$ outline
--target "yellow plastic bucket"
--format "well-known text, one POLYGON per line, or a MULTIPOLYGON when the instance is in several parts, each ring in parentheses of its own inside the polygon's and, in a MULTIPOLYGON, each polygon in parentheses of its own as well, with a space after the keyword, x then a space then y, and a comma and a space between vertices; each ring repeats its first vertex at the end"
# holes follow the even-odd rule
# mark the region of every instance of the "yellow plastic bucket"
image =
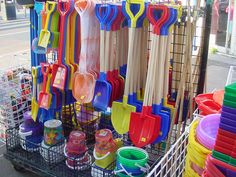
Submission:
POLYGON ((109 165, 115 161, 116 156, 116 152, 109 152, 104 155, 105 154, 100 154, 95 151, 95 150, 94 148, 93 155, 95 159, 95 165, 101 168, 106 169, 104 168, 108 169, 112 168, 112 164, 109 168, 109 165))

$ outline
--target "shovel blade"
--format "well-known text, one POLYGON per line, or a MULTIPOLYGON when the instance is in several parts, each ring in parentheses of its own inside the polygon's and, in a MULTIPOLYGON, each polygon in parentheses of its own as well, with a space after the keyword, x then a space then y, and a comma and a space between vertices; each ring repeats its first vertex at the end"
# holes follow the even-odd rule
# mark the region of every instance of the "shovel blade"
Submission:
POLYGON ((62 66, 58 67, 57 71, 56 72, 55 78, 53 83, 53 87, 57 88, 61 90, 64 90, 66 81, 66 77, 67 69, 64 67, 60 67, 62 66))
POLYGON ((112 124, 115 130, 120 134, 124 134, 128 132, 129 131, 130 119, 131 112, 135 112, 136 111, 136 107, 134 106, 118 102, 113 102, 112 105, 112 111, 111 118, 112 124))
POLYGON ((46 54, 47 51, 46 48, 40 47, 38 44, 38 40, 39 42, 38 38, 35 38, 32 42, 32 49, 34 53, 39 54, 46 54))
POLYGON ((50 108, 51 103, 52 95, 48 93, 40 92, 39 97, 40 97, 39 102, 40 108, 43 108, 47 110, 50 108))
POLYGON ((47 48, 49 42, 50 36, 50 32, 46 30, 42 30, 40 34, 40 36, 38 45, 42 47, 47 48))
POLYGON ((97 108, 96 109, 105 111, 107 108, 110 100, 111 94, 111 87, 109 83, 105 81, 101 80, 97 80, 96 83, 95 87, 93 103, 93 107, 97 108))
POLYGON ((32 118, 35 122, 36 121, 38 113, 39 106, 35 98, 32 98, 31 103, 31 110, 32 118))
POLYGON ((149 114, 147 114, 132 112, 131 115, 130 126, 129 131, 129 135, 131 140, 135 146, 139 147, 143 147, 147 145, 152 143, 158 136, 160 131, 160 117, 149 114))
POLYGON ((73 95, 76 100, 81 103, 90 103, 92 101, 94 93, 95 84, 95 80, 93 76, 94 75, 88 74, 90 73, 85 74, 79 73, 75 73, 72 90, 73 95))

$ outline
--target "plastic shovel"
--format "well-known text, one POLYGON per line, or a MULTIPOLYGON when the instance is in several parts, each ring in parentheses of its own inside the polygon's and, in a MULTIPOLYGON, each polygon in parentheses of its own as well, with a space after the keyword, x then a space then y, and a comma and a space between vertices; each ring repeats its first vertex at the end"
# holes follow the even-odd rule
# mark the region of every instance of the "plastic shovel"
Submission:
POLYGON ((49 26, 51 34, 50 36, 48 48, 52 50, 56 49, 58 48, 59 38, 60 33, 59 33, 58 29, 59 25, 58 26, 59 22, 59 14, 57 10, 57 6, 56 9, 53 13, 51 18, 50 27, 49 26))
MULTIPOLYGON (((132 64, 133 65, 135 65, 134 69, 131 73, 133 74, 130 76, 132 79, 132 81, 130 83, 130 90, 128 98, 128 104, 130 104, 136 107, 136 111, 141 112, 142 108, 142 102, 137 100, 137 91, 139 94, 139 83, 140 69, 139 71, 140 65, 140 58, 141 60, 140 53, 140 49, 136 51, 133 51, 133 56, 135 59, 132 64)), ((141 28, 143 25, 143 21, 145 17, 146 12, 144 7, 144 11, 137 20, 136 23, 135 37, 133 42, 135 46, 133 47, 136 49, 140 48, 141 40, 140 36, 141 28)), ((131 13, 135 14, 138 13, 139 9, 139 4, 131 4, 130 8, 131 12, 131 13)), ((125 16, 128 20, 128 23, 131 24, 132 19, 131 21, 132 16, 129 15, 131 14, 127 12, 125 8, 123 8, 123 12, 125 16)))
POLYGON ((47 48, 49 42, 50 36, 50 31, 48 30, 50 27, 50 23, 52 14, 56 9, 56 3, 54 2, 47 1, 46 6, 46 11, 47 15, 45 24, 44 29, 41 30, 39 38, 39 42, 38 45, 44 48, 47 48))
MULTIPOLYGON (((148 69, 147 80, 145 88, 144 100, 143 104, 142 111, 141 113, 136 112, 132 112, 131 115, 129 130, 129 136, 133 144, 138 147, 143 147, 153 142, 160 132, 160 126, 161 120, 160 116, 153 115, 152 112, 152 99, 154 83, 151 80, 154 73, 154 66, 155 60, 153 56, 154 50, 153 51, 154 45, 152 45, 151 52, 151 56, 149 60, 148 67, 148 69)), ((155 40, 153 36, 153 41, 155 42, 156 38, 155 40)))
MULTIPOLYGON (((141 147, 145 146, 151 143, 159 136, 162 117, 160 116, 166 116, 161 113, 157 114, 152 114, 152 109, 153 95, 155 99, 157 90, 155 85, 152 80, 154 75, 154 80, 157 81, 160 79, 160 76, 155 74, 157 69, 156 66, 159 66, 157 59, 156 54, 157 49, 159 48, 158 43, 159 45, 159 35, 155 35, 160 33, 160 29, 161 27, 168 17, 168 12, 165 6, 159 5, 148 5, 147 15, 149 19, 153 25, 152 42, 151 49, 151 55, 149 61, 148 67, 147 82, 146 81, 144 100, 142 111, 141 113, 132 113, 131 116, 130 130, 129 133, 131 140, 136 146, 141 147), (154 10, 162 12, 160 18, 155 19, 153 14, 154 10)), ((160 99, 160 91, 158 91, 159 95, 159 101, 160 99)))
POLYGON ((95 10, 96 16, 98 19, 100 23, 100 76, 95 85, 95 89, 93 101, 93 106, 97 109, 102 110, 106 110, 108 106, 110 100, 111 92, 111 85, 106 80, 106 72, 108 69, 108 63, 106 62, 106 58, 105 53, 110 51, 105 51, 104 47, 105 41, 104 42, 105 36, 105 31, 104 33, 105 28, 105 24, 106 24, 108 19, 111 12, 111 6, 107 4, 106 5, 96 4, 95 10))
POLYGON ((169 108, 171 111, 171 117, 173 117, 174 109, 174 105, 169 102, 168 103, 168 99, 171 93, 171 85, 172 77, 170 81, 170 77, 172 76, 169 76, 171 72, 170 71, 170 50, 172 35, 172 30, 175 22, 177 21, 178 17, 178 13, 177 9, 170 7, 170 17, 169 24, 167 24, 168 31, 165 32, 169 32, 167 39, 167 48, 165 56, 165 65, 164 82, 164 89, 163 93, 164 93, 163 97, 164 97, 163 103, 165 107, 169 108))
POLYGON ((36 39, 35 37, 33 41, 32 42, 32 51, 33 49, 34 53, 39 54, 44 54, 46 53, 46 49, 42 47, 41 48, 38 44, 39 40, 40 32, 42 28, 42 18, 41 13, 43 9, 44 5, 44 3, 42 2, 35 1, 34 9, 36 12, 38 16, 38 32, 37 36, 38 36, 36 39))
POLYGON ((147 16, 149 20, 153 25, 154 35, 156 39, 153 43, 152 45, 156 45, 153 48, 154 52, 153 56, 154 58, 158 58, 154 63, 155 70, 154 73, 154 82, 160 84, 155 84, 154 91, 154 103, 152 107, 152 111, 155 115, 160 116, 161 120, 160 125, 161 123, 161 131, 159 135, 154 139, 156 139, 154 143, 158 143, 159 142, 166 137, 167 132, 168 133, 170 118, 170 110, 167 109, 162 106, 162 95, 163 85, 160 83, 163 83, 164 75, 164 49, 165 45, 163 39, 164 38, 160 36, 161 34, 161 28, 168 22, 169 16, 169 12, 167 6, 163 5, 149 5, 148 8, 147 16), (163 12, 159 14, 162 16, 157 17, 155 16, 155 12, 163 12))
POLYGON ((109 68, 109 69, 107 72, 107 80, 111 85, 112 89, 111 90, 111 95, 109 103, 109 107, 110 105, 111 107, 112 101, 114 101, 116 97, 116 93, 118 92, 119 86, 119 81, 115 78, 113 74, 115 56, 114 58, 114 34, 115 34, 112 29, 112 25, 115 20, 117 17, 118 13, 118 9, 116 5, 109 5, 111 8, 111 14, 109 14, 109 18, 106 23, 105 42, 105 65, 108 64, 109 68))
POLYGON ((37 77, 36 79, 37 75, 37 69, 34 67, 32 67, 32 71, 31 69, 33 80, 33 91, 31 103, 31 110, 32 118, 35 122, 36 121, 38 113, 39 106, 36 100, 36 95, 37 95, 36 91, 37 83, 37 77))
MULTIPOLYGON (((88 103, 92 101, 94 92, 95 83, 95 79, 94 77, 91 73, 87 72, 87 61, 86 63, 87 58, 86 57, 88 56, 81 56, 86 58, 80 60, 80 67, 78 71, 74 73, 72 91, 74 97, 75 97, 78 102, 83 103, 88 103)), ((87 1, 77 1, 75 4, 75 8, 78 13, 79 13, 81 22, 80 20, 81 25, 83 24, 88 17, 87 16, 89 12, 90 12, 92 7, 92 2, 89 0, 85 0, 87 1)), ((82 43, 85 41, 81 41, 81 51, 87 52, 85 47, 87 47, 87 43, 82 43)), ((84 32, 81 28, 81 33, 85 33, 84 32)))
POLYGON ((114 65, 113 76, 115 79, 118 86, 117 85, 118 89, 116 91, 115 95, 115 99, 113 100, 117 100, 119 99, 123 96, 124 88, 124 78, 120 75, 119 74, 119 61, 122 56, 121 53, 121 33, 121 24, 124 18, 123 14, 122 13, 122 6, 120 5, 116 5, 117 10, 118 8, 118 12, 117 16, 112 25, 112 31, 114 31, 116 35, 116 41, 115 55, 115 60, 114 65))
POLYGON ((64 41, 65 31, 66 31, 67 17, 71 12, 73 7, 72 1, 64 2, 61 0, 58 3, 58 11, 61 16, 60 33, 59 42, 58 59, 58 63, 53 64, 52 77, 53 83, 53 87, 57 88, 61 90, 64 90, 66 85, 66 81, 68 73, 67 74, 68 70, 67 68, 62 62, 62 60, 64 60, 65 53, 64 52, 65 45, 64 41))
POLYGON ((125 9, 127 13, 128 13, 131 20, 130 23, 129 34, 130 36, 129 41, 127 67, 126 79, 125 84, 125 89, 122 103, 118 102, 113 102, 112 105, 112 114, 111 116, 112 124, 115 129, 119 134, 123 134, 128 132, 130 123, 130 116, 131 112, 135 112, 136 111, 136 107, 128 104, 128 96, 130 92, 130 86, 132 79, 132 75, 131 71, 134 66, 132 65, 134 57, 133 56, 134 48, 133 43, 135 36, 135 29, 137 21, 142 14, 144 13, 145 9, 144 1, 134 1, 132 0, 128 2, 127 1, 122 3, 122 9, 125 9), (132 13, 130 8, 131 4, 138 4, 139 6, 139 10, 135 15, 132 13))
POLYGON ((43 108, 47 110, 50 108, 52 96, 49 92, 50 85, 51 79, 51 74, 49 77, 50 70, 50 66, 46 64, 42 63, 41 64, 41 69, 43 76, 43 87, 39 94, 39 104, 40 108, 43 108))
POLYGON ((168 100, 166 99, 168 92, 168 82, 166 84, 165 80, 167 78, 163 75, 167 74, 167 71, 169 72, 169 67, 165 67, 168 66, 168 61, 166 64, 166 56, 164 52, 164 48, 168 45, 167 41, 168 37, 168 31, 170 26, 176 21, 177 17, 177 12, 175 9, 162 6, 167 9, 169 13, 168 18, 162 26, 160 30, 161 38, 162 39, 160 43, 160 53, 159 51, 160 57, 160 63, 158 71, 160 71, 160 74, 156 73, 157 76, 161 76, 159 78, 159 83, 163 83, 164 84, 159 84, 159 88, 157 87, 156 93, 159 91, 163 90, 162 94, 160 91, 159 96, 161 97, 157 97, 154 99, 158 100, 159 99, 160 104, 155 104, 153 105, 154 111, 155 114, 160 115, 162 119, 161 124, 161 133, 159 137, 153 143, 157 143, 165 139, 168 134, 169 129, 170 127, 170 123, 171 111, 169 108, 161 106, 163 105, 163 100, 168 100), (162 97, 165 99, 160 99, 162 97), (163 85, 167 84, 167 86, 163 85), (168 71, 163 70, 165 69, 168 71))

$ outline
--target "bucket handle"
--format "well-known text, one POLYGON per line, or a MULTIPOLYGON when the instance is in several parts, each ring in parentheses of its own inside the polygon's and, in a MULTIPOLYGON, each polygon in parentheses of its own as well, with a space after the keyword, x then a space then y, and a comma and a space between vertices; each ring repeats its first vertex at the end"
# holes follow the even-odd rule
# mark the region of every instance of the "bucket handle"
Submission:
POLYGON ((24 137, 29 136, 33 135, 32 134, 32 131, 24 132, 19 131, 19 135, 24 137))
POLYGON ((93 155, 96 160, 102 160, 106 158, 110 153, 111 152, 107 152, 104 156, 100 157, 97 156, 94 148, 93 153, 93 155))
POLYGON ((125 168, 124 168, 122 164, 120 164, 120 165, 122 169, 120 170, 115 171, 114 169, 114 173, 116 174, 118 173, 125 172, 129 177, 133 177, 131 173, 127 172, 125 168))
POLYGON ((66 151, 67 144, 66 146, 65 144, 64 149, 64 154, 67 158, 68 156, 68 155, 66 151))
POLYGON ((141 171, 145 172, 144 173, 148 171, 150 168, 150 167, 147 163, 145 164, 146 168, 142 166, 137 163, 135 163, 135 166, 139 167, 141 171))

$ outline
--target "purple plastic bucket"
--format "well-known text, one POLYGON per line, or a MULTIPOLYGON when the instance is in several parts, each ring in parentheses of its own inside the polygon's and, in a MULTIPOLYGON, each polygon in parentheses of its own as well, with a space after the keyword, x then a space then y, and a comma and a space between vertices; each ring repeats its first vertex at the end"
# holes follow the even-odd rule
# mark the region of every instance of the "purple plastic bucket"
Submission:
POLYGON ((220 119, 220 114, 210 114, 201 119, 196 130, 196 136, 198 140, 202 145, 211 150, 215 147, 214 146, 217 134, 217 131, 219 127, 220 119))

